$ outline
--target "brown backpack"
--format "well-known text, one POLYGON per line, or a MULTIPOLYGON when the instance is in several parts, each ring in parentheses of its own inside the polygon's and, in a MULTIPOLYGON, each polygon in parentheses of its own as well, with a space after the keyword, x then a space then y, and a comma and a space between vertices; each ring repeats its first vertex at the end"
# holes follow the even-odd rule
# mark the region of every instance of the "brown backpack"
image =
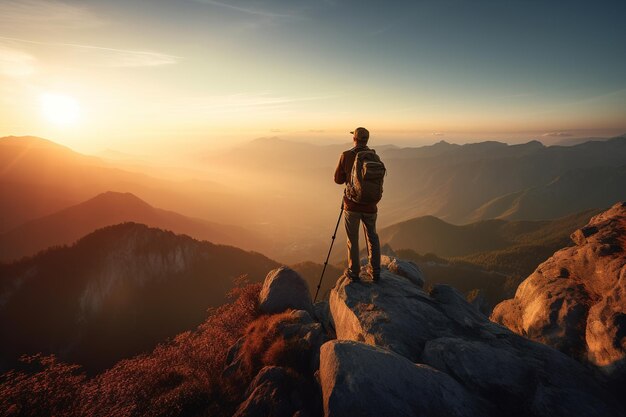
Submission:
POLYGON ((383 191, 383 182, 386 171, 385 166, 374 150, 369 149, 357 152, 352 169, 351 174, 346 187, 346 196, 351 200, 358 203, 377 203, 381 200, 383 191))

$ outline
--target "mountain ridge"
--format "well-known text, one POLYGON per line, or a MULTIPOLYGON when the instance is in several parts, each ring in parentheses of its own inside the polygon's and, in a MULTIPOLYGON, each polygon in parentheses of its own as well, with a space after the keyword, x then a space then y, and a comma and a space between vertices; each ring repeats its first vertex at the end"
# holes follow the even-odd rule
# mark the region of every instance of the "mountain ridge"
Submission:
POLYGON ((31 255, 50 246, 70 244, 81 237, 105 226, 132 221, 192 236, 200 240, 206 240, 216 243, 228 244, 246 249, 260 250, 263 246, 262 238, 240 227, 209 222, 205 220, 191 218, 172 211, 155 208, 132 193, 123 193, 107 191, 80 203, 40 218, 29 221, 0 235, 0 261, 6 262, 15 260, 20 257, 31 255))

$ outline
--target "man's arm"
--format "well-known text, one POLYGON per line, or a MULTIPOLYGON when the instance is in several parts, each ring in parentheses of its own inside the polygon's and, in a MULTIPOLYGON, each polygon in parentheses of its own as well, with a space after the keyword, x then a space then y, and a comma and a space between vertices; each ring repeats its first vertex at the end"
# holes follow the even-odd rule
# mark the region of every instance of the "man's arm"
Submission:
POLYGON ((346 182, 346 175, 343 167, 344 157, 343 153, 340 157, 339 162, 335 171, 334 175, 334 179, 335 183, 340 184, 342 184, 346 182))

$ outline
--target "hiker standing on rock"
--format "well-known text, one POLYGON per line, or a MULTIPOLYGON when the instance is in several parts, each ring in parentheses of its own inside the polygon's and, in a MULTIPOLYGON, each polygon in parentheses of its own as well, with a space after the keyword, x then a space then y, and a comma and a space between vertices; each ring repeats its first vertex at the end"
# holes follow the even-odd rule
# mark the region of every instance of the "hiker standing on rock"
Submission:
POLYGON ((343 200, 343 210, 345 226, 347 236, 348 258, 348 268, 344 273, 351 281, 358 281, 360 273, 359 248, 359 226, 361 221, 363 222, 367 244, 369 264, 368 271, 375 283, 380 279, 381 259, 379 239, 376 230, 377 204, 382 197, 383 180, 386 172, 385 166, 373 149, 368 148, 369 131, 363 127, 359 127, 352 131, 354 144, 353 148, 342 153, 334 175, 334 181, 338 184, 346 184, 343 200))

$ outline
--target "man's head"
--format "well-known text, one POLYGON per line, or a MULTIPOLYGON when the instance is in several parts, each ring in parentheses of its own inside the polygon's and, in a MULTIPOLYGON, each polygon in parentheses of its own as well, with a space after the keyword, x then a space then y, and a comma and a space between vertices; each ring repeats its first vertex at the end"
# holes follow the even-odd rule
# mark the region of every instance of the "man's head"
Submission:
POLYGON ((358 145, 366 145, 369 139, 369 132, 366 128, 362 127, 358 127, 353 131, 349 133, 353 134, 353 138, 354 142, 358 145))

